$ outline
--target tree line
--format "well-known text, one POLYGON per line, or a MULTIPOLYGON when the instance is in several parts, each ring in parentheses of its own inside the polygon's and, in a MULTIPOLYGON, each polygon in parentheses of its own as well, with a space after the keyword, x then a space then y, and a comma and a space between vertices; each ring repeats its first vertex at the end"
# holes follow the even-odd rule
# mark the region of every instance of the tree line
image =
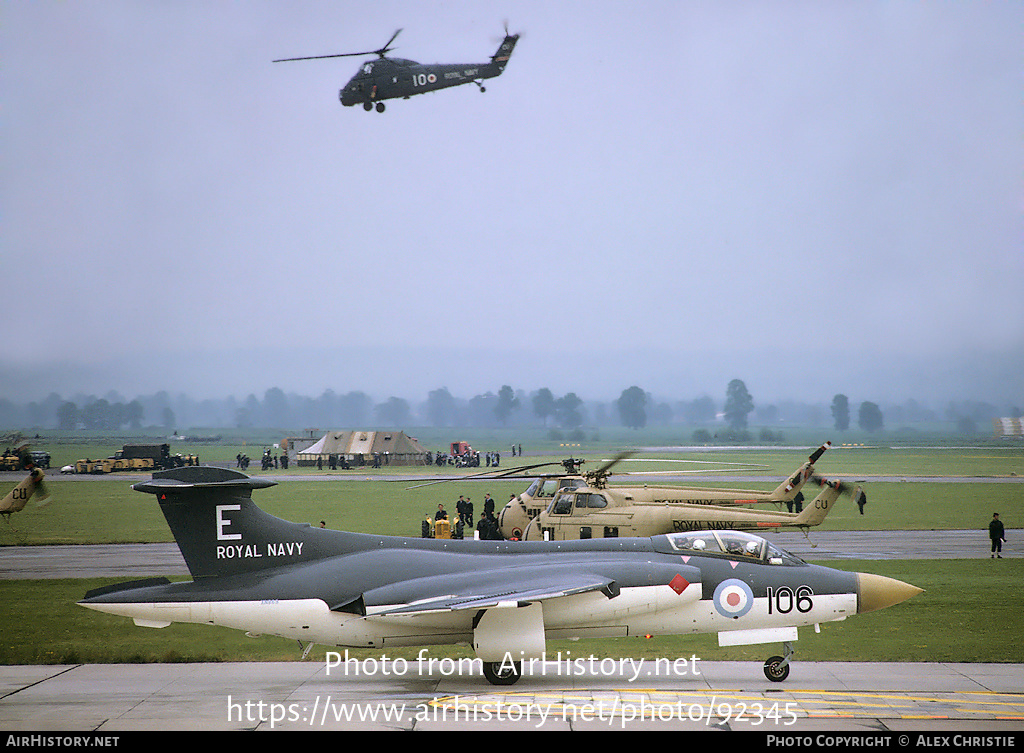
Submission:
POLYGON ((718 424, 740 433, 752 422, 769 427, 780 425, 831 426, 845 432, 855 419, 859 429, 871 432, 883 430, 887 423, 898 426, 929 421, 954 421, 962 432, 986 428, 992 417, 1021 415, 1019 409, 968 401, 949 404, 942 414, 911 400, 885 407, 885 419, 879 402, 864 401, 855 406, 845 394, 835 394, 830 406, 786 401, 757 405, 742 379, 730 380, 720 401, 706 395, 687 400, 663 400, 635 385, 625 388, 615 401, 585 400, 572 391, 559 396, 547 387, 528 392, 506 385, 468 399, 455 397, 445 386, 431 391, 418 404, 396 395, 379 402, 363 391, 337 393, 329 389, 313 398, 270 387, 260 399, 252 393, 242 400, 233 397, 199 400, 163 391, 128 400, 114 391, 103 396, 77 395, 66 399, 53 392, 44 400, 21 405, 0 398, 0 427, 72 430, 117 430, 157 426, 171 432, 183 427, 235 428, 312 428, 433 426, 484 427, 536 426, 573 431, 586 426, 623 426, 635 429, 672 425, 708 426, 718 424))

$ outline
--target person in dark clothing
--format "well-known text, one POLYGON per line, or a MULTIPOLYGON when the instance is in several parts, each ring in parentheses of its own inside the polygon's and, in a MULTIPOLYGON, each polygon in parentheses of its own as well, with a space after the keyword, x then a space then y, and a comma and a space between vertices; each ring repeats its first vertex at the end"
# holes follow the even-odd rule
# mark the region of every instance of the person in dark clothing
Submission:
POLYGON ((788 512, 792 513, 794 512, 798 513, 802 512, 804 499, 802 492, 798 492, 793 499, 786 502, 788 512))
POLYGON ((855 491, 855 501, 858 507, 860 515, 864 515, 864 507, 866 503, 866 495, 862 488, 858 486, 855 491))
POLYGON ((989 536, 991 540, 991 558, 1002 558, 1001 555, 1002 544, 1005 540, 1005 530, 998 513, 994 513, 992 519, 989 524, 989 536))
POLYGON ((441 502, 438 505, 438 510, 435 514, 435 521, 449 518, 448 515, 441 502))
POLYGON ((497 522, 493 515, 485 514, 481 516, 476 528, 478 535, 481 540, 500 540, 502 539, 497 522))

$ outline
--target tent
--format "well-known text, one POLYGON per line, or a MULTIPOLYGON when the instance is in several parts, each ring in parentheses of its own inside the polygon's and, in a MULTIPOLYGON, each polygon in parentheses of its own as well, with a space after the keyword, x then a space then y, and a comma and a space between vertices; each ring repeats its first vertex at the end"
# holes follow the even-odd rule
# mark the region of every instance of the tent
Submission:
POLYGON ((430 453, 415 439, 400 431, 332 431, 323 435, 320 439, 310 442, 310 438, 292 438, 286 439, 290 460, 300 466, 329 465, 333 457, 339 464, 343 458, 350 465, 427 465, 431 461, 430 453))

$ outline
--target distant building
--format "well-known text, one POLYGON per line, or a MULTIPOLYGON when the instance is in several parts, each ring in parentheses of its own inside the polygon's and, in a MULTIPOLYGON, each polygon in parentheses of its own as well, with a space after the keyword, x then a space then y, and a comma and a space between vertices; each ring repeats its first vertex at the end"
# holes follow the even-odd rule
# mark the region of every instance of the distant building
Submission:
POLYGON ((306 467, 321 465, 328 467, 333 457, 340 466, 344 460, 348 466, 371 466, 379 462, 380 466, 391 465, 429 465, 431 460, 430 453, 417 440, 400 431, 331 431, 319 437, 294 437, 283 439, 282 446, 288 453, 290 464, 306 467))

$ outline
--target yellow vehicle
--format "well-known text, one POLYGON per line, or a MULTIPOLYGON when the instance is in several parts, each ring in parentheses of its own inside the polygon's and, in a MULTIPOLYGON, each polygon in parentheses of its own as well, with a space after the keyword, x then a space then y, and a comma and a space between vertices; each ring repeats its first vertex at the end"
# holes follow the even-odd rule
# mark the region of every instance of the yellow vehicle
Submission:
POLYGON ((436 520, 428 514, 422 524, 421 529, 421 538, 452 539, 452 534, 451 524, 447 518, 436 520))
POLYGON ((118 472, 149 472, 156 470, 198 464, 192 456, 187 456, 187 460, 178 455, 172 458, 169 452, 169 445, 165 443, 151 445, 127 444, 108 458, 95 460, 87 459, 78 460, 75 464, 75 472, 86 474, 93 473, 98 474, 118 472))
POLYGON ((5 471, 16 471, 22 469, 22 460, 20 454, 8 448, 1 457, 0 455, 0 470, 5 471))

